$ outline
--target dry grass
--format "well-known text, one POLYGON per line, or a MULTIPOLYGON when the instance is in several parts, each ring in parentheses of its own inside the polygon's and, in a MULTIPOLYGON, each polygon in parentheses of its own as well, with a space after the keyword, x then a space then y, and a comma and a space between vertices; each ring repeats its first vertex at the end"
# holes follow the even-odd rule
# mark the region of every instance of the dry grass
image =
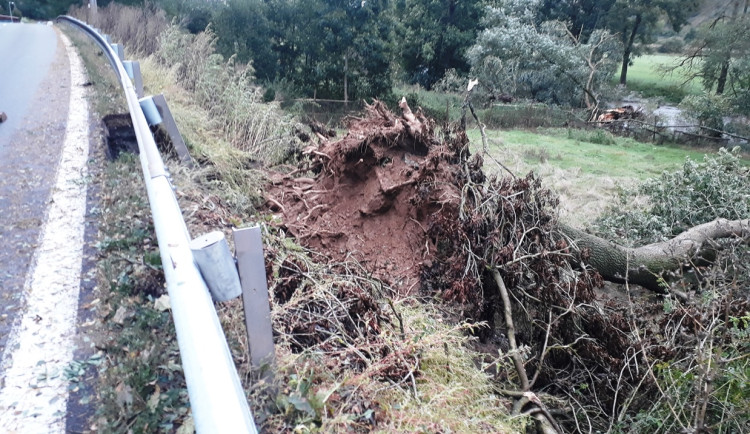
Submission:
MULTIPOLYGON (((584 173, 580 167, 563 168, 556 164, 556 156, 547 151, 543 154, 536 153, 532 155, 528 149, 525 153, 513 148, 504 146, 501 140, 494 139, 492 145, 492 156, 500 161, 513 172, 520 175, 532 171, 536 172, 543 181, 544 186, 558 194, 560 198, 560 203, 557 211, 561 220, 567 222, 582 226, 592 223, 604 211, 616 201, 618 191, 623 188, 631 187, 636 184, 636 179, 609 176, 598 174, 584 173)), ((501 174, 505 170, 489 160, 486 165, 486 170, 490 173, 501 174)))
MULTIPOLYGON (((128 52, 128 57, 144 57, 153 53, 159 46, 159 36, 169 24, 166 14, 153 4, 147 3, 145 7, 133 7, 113 2, 104 7, 99 9, 97 19, 88 23, 95 27, 99 27, 113 38, 113 42, 122 41, 127 42, 128 52)), ((69 10, 70 15, 84 21, 87 20, 88 8, 81 6, 74 6, 69 10)))
POLYGON ((279 164, 298 148, 297 141, 292 135, 293 119, 281 111, 276 103, 261 103, 261 89, 253 84, 253 69, 249 66, 235 63, 233 58, 227 59, 215 53, 216 37, 209 29, 197 35, 188 34, 176 26, 170 26, 160 35, 160 48, 154 56, 162 66, 168 67, 176 82, 192 93, 192 98, 207 111, 215 127, 223 133, 225 139, 235 147, 244 151, 267 164, 279 164))
POLYGON ((411 331, 411 339, 417 339, 422 348, 420 363, 421 375, 412 393, 406 393, 402 390, 394 391, 389 394, 391 421, 380 430, 384 432, 521 432, 526 421, 524 417, 514 419, 509 416, 511 402, 497 394, 498 385, 490 374, 495 369, 491 363, 482 363, 478 366, 477 354, 470 350, 472 339, 468 330, 473 326, 465 323, 458 324, 427 305, 417 302, 411 303, 406 300, 400 304, 406 328, 411 331))

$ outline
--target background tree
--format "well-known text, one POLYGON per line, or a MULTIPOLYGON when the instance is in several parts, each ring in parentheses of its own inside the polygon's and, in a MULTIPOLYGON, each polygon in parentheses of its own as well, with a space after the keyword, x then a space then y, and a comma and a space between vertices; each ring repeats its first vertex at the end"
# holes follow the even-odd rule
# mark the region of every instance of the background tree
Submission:
POLYGON ((689 66, 689 70, 693 72, 693 76, 701 79, 706 90, 714 90, 719 95, 724 94, 728 85, 734 94, 739 90, 749 88, 750 76, 747 69, 747 63, 750 59, 750 21, 748 13, 750 1, 746 0, 734 0, 720 14, 715 20, 698 32, 698 36, 689 49, 682 63, 689 66))
MULTIPOLYGON (((80 2, 75 0, 13 0, 15 5, 14 10, 14 15, 36 20, 49 20, 66 13, 69 7, 80 2)), ((9 6, 7 0, 3 5, 3 10, 9 6)))
POLYGON ((232 0, 215 14, 213 22, 219 41, 219 49, 226 57, 236 53, 241 62, 251 61, 257 77, 266 81, 284 80, 292 84, 298 94, 311 97, 349 100, 377 96, 382 97, 390 93, 393 38, 393 16, 387 0, 369 0, 365 2, 340 0, 232 0))
POLYGON ((595 31, 589 38, 588 43, 584 43, 560 21, 545 21, 538 24, 541 0, 507 0, 497 2, 498 6, 488 8, 483 23, 486 27, 479 35, 475 44, 468 52, 473 74, 494 94, 508 93, 521 97, 528 97, 538 101, 592 108, 596 107, 599 93, 614 72, 619 46, 614 36, 602 30, 595 31))
POLYGON ((251 62, 257 78, 271 80, 277 76, 278 55, 271 43, 273 39, 272 26, 267 17, 269 10, 269 4, 261 0, 231 0, 226 5, 215 13, 211 21, 213 29, 218 39, 217 46, 218 51, 226 57, 237 56, 237 60, 243 63, 251 62))
POLYGON ((418 83, 428 89, 445 74, 446 69, 454 69, 460 73, 467 73, 470 67, 465 55, 467 49, 474 43, 480 24, 483 1, 476 0, 399 0, 396 6, 396 16, 401 20, 398 35, 399 59, 406 81, 413 83, 418 83))
POLYGON ((660 17, 666 18, 676 32, 684 25, 691 14, 696 11, 700 3, 700 0, 616 0, 609 10, 606 17, 606 28, 620 36, 623 47, 620 80, 620 84, 626 84, 628 67, 632 61, 632 57, 640 54, 642 45, 651 42, 655 28, 659 22, 660 17))
POLYGON ((577 36, 585 43, 588 39, 594 30, 606 28, 607 15, 614 4, 616 0, 544 0, 539 11, 539 22, 554 20, 565 22, 570 32, 577 36))
POLYGON ((288 47, 286 54, 292 58, 281 57, 288 65, 282 69, 285 78, 290 79, 303 94, 320 98, 355 99, 387 95, 391 89, 392 40, 393 20, 386 0, 355 2, 340 0, 316 0, 295 3, 295 9, 286 10, 280 21, 274 22, 275 15, 271 16, 272 23, 287 27, 281 29, 280 40, 276 43, 276 47, 288 47), (289 19, 291 14, 295 19, 289 19))

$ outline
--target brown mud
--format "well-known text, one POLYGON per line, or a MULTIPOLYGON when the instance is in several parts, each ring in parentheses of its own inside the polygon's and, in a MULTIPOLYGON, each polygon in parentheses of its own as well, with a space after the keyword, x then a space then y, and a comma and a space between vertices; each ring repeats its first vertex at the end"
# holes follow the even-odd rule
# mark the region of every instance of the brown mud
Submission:
POLYGON ((461 175, 457 162, 459 153, 466 152, 468 140, 463 132, 448 131, 440 142, 435 136, 435 123, 418 112, 414 114, 404 102, 401 116, 394 115, 380 101, 367 106, 363 117, 348 119, 348 135, 337 141, 330 141, 319 135, 320 146, 312 145, 304 151, 312 157, 309 169, 318 174, 315 178, 286 176, 275 176, 269 195, 270 208, 282 218, 284 227, 304 245, 327 254, 337 260, 356 259, 362 263, 378 278, 388 283, 403 295, 418 290, 420 273, 425 266, 430 267, 437 248, 435 239, 429 237, 428 230, 445 210, 456 211, 461 196, 457 180, 461 175))

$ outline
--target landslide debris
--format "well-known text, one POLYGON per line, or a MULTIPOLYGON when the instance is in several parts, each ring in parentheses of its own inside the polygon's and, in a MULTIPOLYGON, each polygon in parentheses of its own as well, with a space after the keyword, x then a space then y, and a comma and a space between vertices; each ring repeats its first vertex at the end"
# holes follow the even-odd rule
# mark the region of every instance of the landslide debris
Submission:
POLYGON ((418 290, 422 269, 431 267, 440 241, 428 235, 431 228, 446 215, 456 215, 461 196, 460 185, 464 174, 459 163, 464 155, 468 155, 468 139, 463 131, 447 130, 440 141, 435 135, 435 124, 420 112, 413 113, 404 100, 401 117, 395 115, 382 103, 377 101, 366 107, 364 116, 349 119, 347 135, 336 142, 319 135, 322 144, 310 146, 304 152, 312 157, 306 169, 318 174, 314 177, 275 176, 269 195, 270 208, 282 218, 284 227, 304 245, 339 260, 350 258, 359 260, 378 278, 388 283, 403 295, 418 290))
MULTIPOLYGON (((586 251, 574 256, 570 241, 558 233, 554 210, 559 203, 534 174, 487 179, 483 171, 483 155, 470 155, 467 136, 461 127, 445 126, 440 130, 419 111, 414 114, 403 99, 397 116, 379 102, 367 105, 362 116, 348 119, 348 132, 340 141, 316 134, 319 142, 302 151, 309 157, 292 173, 272 175, 266 203, 279 220, 281 228, 306 247, 342 263, 355 258, 372 276, 385 282, 395 298, 417 294, 440 295, 466 320, 486 325, 476 329, 485 344, 483 351, 501 359, 520 351, 528 362, 520 364, 534 389, 542 388, 565 399, 566 391, 585 380, 592 387, 581 392, 580 402, 598 405, 605 417, 621 393, 633 393, 644 380, 634 367, 637 361, 621 358, 630 349, 641 347, 630 339, 631 325, 624 307, 598 301, 593 289, 602 284, 600 275, 573 258, 586 256, 586 251), (506 310, 500 297, 499 280, 509 288, 517 349, 509 348, 506 310)), ((294 284, 305 275, 305 267, 292 263, 283 266, 285 283, 274 297, 284 299, 305 289, 294 284)), ((302 350, 307 345, 320 345, 329 326, 317 320, 315 330, 287 330, 302 350)), ((373 308, 371 316, 366 306, 377 306, 358 294, 356 321, 369 325, 387 322, 385 312, 373 308)), ((515 383, 521 374, 492 358, 488 362, 497 364, 497 379, 503 384, 515 383)), ((309 320, 284 315, 284 322, 304 326, 309 320)), ((319 312, 311 297, 304 297, 307 311, 319 312)), ((417 366, 410 371, 396 365, 394 372, 419 375, 417 366)), ((380 354, 401 352, 394 348, 380 354)))

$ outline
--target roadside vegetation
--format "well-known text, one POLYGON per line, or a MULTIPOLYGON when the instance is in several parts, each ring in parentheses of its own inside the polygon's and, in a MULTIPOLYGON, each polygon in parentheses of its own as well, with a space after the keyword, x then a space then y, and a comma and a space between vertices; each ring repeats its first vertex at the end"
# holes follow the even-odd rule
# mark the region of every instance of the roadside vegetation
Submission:
MULTIPOLYGON (((167 161, 191 234, 260 224, 263 230, 277 362, 274 383, 259 382, 249 362, 241 305, 237 300, 216 306, 257 423, 267 432, 668 432, 698 430, 741 433, 748 424, 750 358, 747 233, 715 242, 712 257, 691 258, 669 273, 659 274, 663 294, 647 294, 632 285, 601 287, 602 279, 559 228, 569 223, 624 246, 662 241, 715 218, 748 219, 747 158, 740 152, 665 143, 645 143, 587 122, 618 91, 609 78, 626 74, 628 90, 682 105, 706 126, 742 102, 744 75, 728 75, 738 92, 715 95, 722 68, 714 79, 681 87, 676 73, 662 77, 656 66, 675 56, 637 56, 658 29, 685 25, 691 9, 680 2, 632 2, 630 12, 618 2, 600 1, 612 14, 578 35, 556 19, 573 13, 542 1, 461 2, 450 16, 441 15, 442 2, 367 2, 354 9, 317 0, 301 11, 291 2, 229 2, 216 8, 192 2, 158 2, 142 8, 113 4, 100 9, 100 26, 140 59, 147 94, 164 93, 196 164, 195 169, 167 161), (287 210, 299 225, 333 215, 333 204, 322 213, 303 199, 310 190, 320 199, 358 161, 407 148, 404 140, 433 157, 430 164, 403 167, 433 181, 399 185, 416 193, 408 206, 425 206, 443 217, 428 227, 411 218, 428 251, 421 254, 422 291, 403 292, 370 263, 343 254, 302 236, 294 237, 287 210), (335 150, 336 141, 293 98, 369 99, 375 95, 396 111, 402 95, 413 109, 398 116, 376 103, 348 121, 354 132, 335 150), (300 34, 321 31, 309 14, 316 13, 331 27, 346 16, 336 33, 358 36, 350 46, 335 38, 300 38, 300 34), (295 193, 305 205, 304 213, 290 212, 294 199, 295 193), (632 37, 624 39, 612 22, 625 23, 632 37), (245 39, 243 27, 251 20, 257 32, 245 39), (423 133, 383 129, 407 124, 423 133), (428 31, 417 25, 427 19, 440 24, 428 31), (470 77, 481 83, 470 93, 465 90, 470 77), (436 43, 449 30, 453 45, 436 43), (700 98, 716 100, 710 113, 700 98), (466 143, 457 122, 467 121, 466 143), (283 199, 269 192, 289 187, 283 199)), ((192 423, 163 281, 137 158, 125 153, 102 171, 99 307, 102 331, 96 429, 108 432, 192 432, 192 423)), ((104 61, 83 38, 73 36, 89 70, 98 115, 124 111, 104 61)), ((407 153, 378 159, 377 171, 418 156, 407 153)), ((686 64, 679 74, 695 72, 686 64)), ((71 11, 85 19, 85 9, 71 11)))

